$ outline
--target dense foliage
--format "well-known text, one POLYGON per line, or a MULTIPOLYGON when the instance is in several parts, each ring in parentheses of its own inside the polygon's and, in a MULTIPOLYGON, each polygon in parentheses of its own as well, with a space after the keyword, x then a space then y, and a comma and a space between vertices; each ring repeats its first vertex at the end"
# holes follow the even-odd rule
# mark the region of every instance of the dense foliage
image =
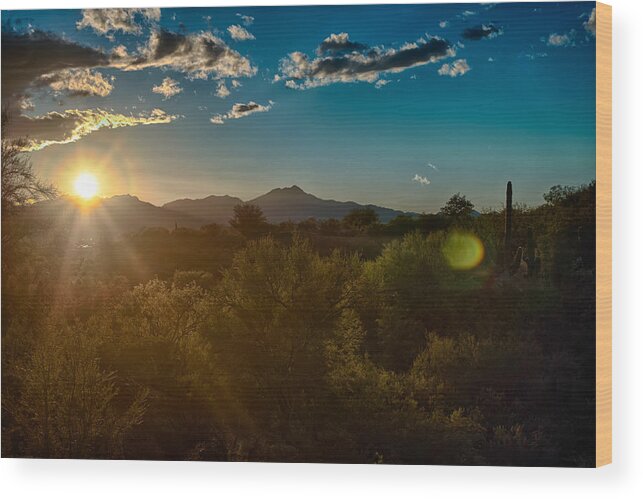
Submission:
POLYGON ((458 196, 442 215, 404 216, 383 225, 364 210, 345 219, 269 225, 255 206, 239 207, 230 227, 211 225, 199 230, 150 229, 124 238, 80 246, 55 228, 26 227, 3 248, 2 305, 2 456, 464 464, 592 466, 594 437, 595 188, 593 184, 579 188, 552 188, 539 208, 514 208, 514 251, 533 237, 541 264, 536 276, 502 271, 503 211, 470 216, 473 207, 458 196), (447 240, 455 233, 479 240, 485 252, 473 268, 456 270, 449 264, 447 240))

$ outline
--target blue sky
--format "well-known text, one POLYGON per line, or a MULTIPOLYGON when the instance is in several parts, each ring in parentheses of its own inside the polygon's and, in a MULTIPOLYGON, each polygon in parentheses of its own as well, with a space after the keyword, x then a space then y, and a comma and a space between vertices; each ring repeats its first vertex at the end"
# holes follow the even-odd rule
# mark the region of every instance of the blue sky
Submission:
POLYGON ((68 190, 78 171, 91 171, 101 179, 103 196, 127 192, 158 204, 178 198, 228 194, 248 199, 274 188, 296 184, 320 197, 354 201, 416 211, 435 212, 454 192, 463 192, 479 209, 501 205, 506 180, 513 180, 515 201, 536 205, 551 185, 586 183, 595 177, 595 41, 591 14, 595 2, 464 4, 170 9, 134 12, 62 10, 3 11, 3 105, 15 106, 15 132, 33 136, 33 163, 38 172, 68 190))

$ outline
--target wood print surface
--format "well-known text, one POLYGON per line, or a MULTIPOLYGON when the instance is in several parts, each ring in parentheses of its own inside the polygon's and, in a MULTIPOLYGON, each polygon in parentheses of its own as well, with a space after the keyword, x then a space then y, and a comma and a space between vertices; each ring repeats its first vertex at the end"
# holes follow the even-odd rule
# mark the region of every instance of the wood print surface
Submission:
POLYGON ((593 2, 2 11, 2 457, 593 467, 611 460, 611 57, 611 10, 593 2))

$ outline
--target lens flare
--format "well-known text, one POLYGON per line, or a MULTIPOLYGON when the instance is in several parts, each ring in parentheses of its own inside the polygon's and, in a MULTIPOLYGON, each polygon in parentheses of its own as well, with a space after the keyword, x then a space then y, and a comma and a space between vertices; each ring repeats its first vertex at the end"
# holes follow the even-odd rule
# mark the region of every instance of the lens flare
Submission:
POLYGON ((448 235, 445 243, 443 247, 443 252, 448 264, 452 269, 459 270, 469 270, 475 268, 482 262, 485 253, 483 244, 478 237, 470 233, 458 232, 453 232, 448 235))

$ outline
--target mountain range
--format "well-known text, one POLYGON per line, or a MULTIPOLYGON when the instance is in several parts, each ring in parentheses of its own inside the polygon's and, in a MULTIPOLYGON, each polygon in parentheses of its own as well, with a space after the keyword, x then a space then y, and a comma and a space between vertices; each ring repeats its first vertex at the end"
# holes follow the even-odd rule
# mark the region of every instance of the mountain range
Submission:
POLYGON ((363 205, 350 201, 324 200, 304 191, 299 186, 294 186, 274 189, 263 195, 247 201, 229 195, 219 196, 212 195, 201 199, 181 199, 157 206, 130 195, 120 195, 99 199, 89 208, 82 207, 70 197, 63 197, 34 204, 28 211, 27 217, 49 223, 63 223, 73 217, 78 221, 83 233, 100 233, 105 231, 114 235, 136 231, 146 227, 162 227, 166 228, 183 227, 198 228, 204 225, 215 223, 226 225, 232 217, 234 206, 246 202, 259 206, 270 223, 278 223, 290 220, 297 222, 313 217, 320 220, 331 218, 341 219, 352 210, 362 208, 372 208, 384 223, 402 214, 417 215, 413 213, 400 211, 374 205, 363 205))

